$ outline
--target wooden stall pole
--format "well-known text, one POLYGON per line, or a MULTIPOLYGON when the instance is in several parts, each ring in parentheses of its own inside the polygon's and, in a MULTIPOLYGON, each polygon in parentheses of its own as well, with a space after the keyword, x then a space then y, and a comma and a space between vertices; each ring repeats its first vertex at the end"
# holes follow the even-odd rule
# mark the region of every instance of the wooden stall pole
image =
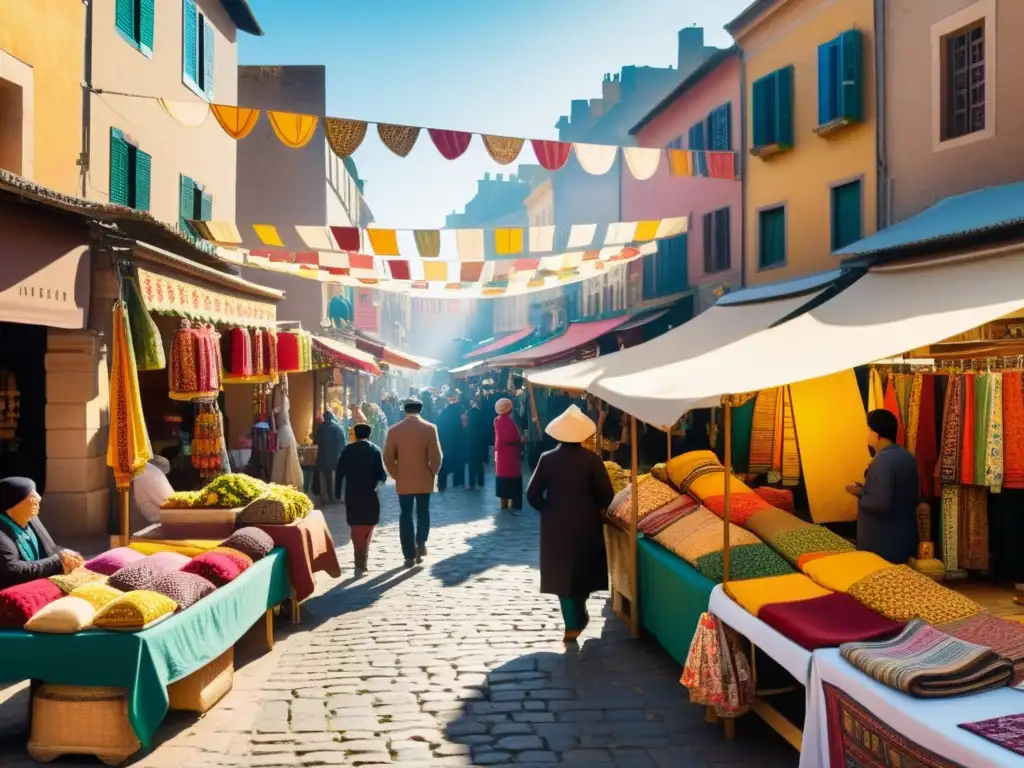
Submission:
POLYGON ((666 433, 667 452, 666 455, 666 463, 671 461, 673 456, 672 453, 672 427, 669 427, 666 433))
POLYGON ((640 637, 639 608, 638 563, 638 452, 637 421, 635 416, 630 416, 630 442, 631 464, 630 474, 631 490, 630 531, 629 542, 629 561, 628 565, 632 590, 630 610, 630 627, 633 639, 640 637))
POLYGON ((130 543, 130 496, 129 489, 122 489, 118 491, 119 497, 120 537, 120 546, 128 547, 130 543))
POLYGON ((536 427, 541 440, 543 433, 540 424, 536 404, 534 390, 531 382, 527 381, 527 388, 528 398, 531 415, 531 433, 534 426, 536 427))
POLYGON ((727 398, 723 402, 724 428, 724 515, 723 538, 723 584, 728 582, 730 574, 730 537, 732 461, 731 457, 732 441, 731 432, 732 410, 731 402, 727 398))
POLYGON ((598 414, 597 429, 595 437, 595 449, 599 457, 603 460, 604 456, 603 443, 603 428, 606 415, 606 411, 602 402, 598 401, 598 414))

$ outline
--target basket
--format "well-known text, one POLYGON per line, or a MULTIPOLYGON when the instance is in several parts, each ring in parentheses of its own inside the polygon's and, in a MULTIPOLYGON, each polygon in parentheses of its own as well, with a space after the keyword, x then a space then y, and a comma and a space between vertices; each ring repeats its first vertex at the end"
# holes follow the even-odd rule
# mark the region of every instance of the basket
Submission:
POLYGON ((241 511, 237 521, 237 525, 291 525, 308 516, 307 514, 289 518, 284 502, 271 498, 265 498, 253 502, 241 511))
POLYGON ((223 654, 186 677, 168 686, 170 710, 195 712, 201 714, 208 712, 233 688, 233 676, 234 650, 232 646, 223 654))
POLYGON ((107 765, 118 765, 142 747, 128 720, 127 691, 119 688, 72 686, 43 684, 33 696, 31 733, 27 749, 32 758, 40 762, 49 762, 66 755, 94 755, 107 765))
POLYGON ((613 611, 622 618, 631 617, 636 604, 637 592, 633 577, 631 565, 630 536, 629 532, 615 526, 605 525, 604 530, 609 569, 613 611))

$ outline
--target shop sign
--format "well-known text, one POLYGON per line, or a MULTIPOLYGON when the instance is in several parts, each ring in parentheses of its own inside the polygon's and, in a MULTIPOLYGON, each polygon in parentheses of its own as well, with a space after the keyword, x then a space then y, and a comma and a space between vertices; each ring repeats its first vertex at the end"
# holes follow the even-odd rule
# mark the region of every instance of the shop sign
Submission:
POLYGON ((276 306, 270 303, 230 296, 177 279, 164 276, 139 268, 137 272, 143 301, 149 311, 164 314, 168 314, 211 323, 255 327, 273 327, 276 322, 276 306))
MULTIPOLYGON (((44 326, 65 329, 83 329, 85 325, 85 309, 76 303, 76 291, 81 271, 89 266, 90 260, 86 257, 88 246, 77 247, 21 280, 0 290, 0 321, 44 326)), ((17 260, 11 256, 12 264, 3 270, 10 271, 17 260)), ((88 302, 88 290, 84 290, 83 304, 88 302)), ((0 287, 8 282, 0 276, 0 287)), ((82 278, 88 283, 88 274, 83 274, 82 278)))

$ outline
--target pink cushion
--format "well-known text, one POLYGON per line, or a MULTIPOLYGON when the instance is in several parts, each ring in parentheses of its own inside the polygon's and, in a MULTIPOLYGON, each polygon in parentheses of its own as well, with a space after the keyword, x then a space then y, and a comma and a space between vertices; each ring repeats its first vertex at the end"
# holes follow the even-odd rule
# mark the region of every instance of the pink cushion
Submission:
POLYGON ((21 629, 34 614, 47 605, 62 597, 64 593, 59 587, 47 578, 35 580, 0 590, 0 629, 21 629))
POLYGON ((190 562, 191 558, 178 552, 170 551, 162 551, 146 556, 142 562, 144 562, 155 570, 163 572, 170 571, 179 571, 190 562))
POLYGON ((220 553, 208 552, 195 557, 185 566, 181 570, 187 573, 194 573, 203 577, 219 587, 231 582, 242 573, 236 560, 220 553))
POLYGON ((126 547, 119 547, 108 551, 86 562, 83 566, 89 570, 107 576, 111 576, 119 570, 129 564, 143 559, 146 555, 126 547))

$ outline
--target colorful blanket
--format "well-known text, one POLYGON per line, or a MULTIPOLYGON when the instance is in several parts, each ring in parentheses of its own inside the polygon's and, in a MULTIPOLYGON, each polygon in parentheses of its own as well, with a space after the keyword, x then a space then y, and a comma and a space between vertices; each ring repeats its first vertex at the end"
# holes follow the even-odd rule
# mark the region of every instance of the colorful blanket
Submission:
POLYGON ((795 574, 782 575, 736 582, 727 582, 724 587, 727 595, 754 616, 758 616, 765 606, 778 603, 792 603, 826 596, 830 593, 803 575, 795 574))
POLYGON ((691 497, 686 495, 681 495, 675 500, 646 516, 638 522, 638 530, 646 536, 654 537, 685 516, 694 512, 700 507, 699 503, 691 497))
MULTIPOLYGON (((702 556, 715 552, 720 552, 723 546, 723 522, 703 506, 685 516, 653 537, 656 542, 692 565, 702 556)), ((736 526, 730 526, 730 545, 734 547, 761 543, 754 535, 736 526)))
MULTIPOLYGON (((730 580, 740 581, 794 573, 790 565, 768 546, 760 543, 737 546, 730 545, 730 580)), ((704 577, 717 582, 722 581, 724 574, 724 559, 722 550, 699 557, 693 565, 704 577)))
POLYGON ((746 521, 744 526, 764 541, 769 541, 780 534, 798 529, 809 527, 810 524, 779 508, 771 507, 752 514, 746 521))
POLYGON ((869 676, 890 687, 920 698, 941 698, 973 694, 1007 685, 1013 677, 1013 666, 1009 661, 1000 657, 989 648, 954 638, 919 620, 914 620, 896 637, 888 641, 847 643, 841 646, 840 653, 848 661, 869 676))
POLYGON ((848 595, 839 593, 831 593, 823 596, 795 602, 775 603, 763 606, 758 617, 781 634, 806 649, 812 651, 819 648, 834 647, 851 642, 885 639, 900 633, 904 625, 881 616, 869 610, 848 595))
POLYGON ((1010 661, 1014 668, 1014 676, 1013 685, 1020 685, 1024 679, 1024 625, 1017 622, 994 616, 985 610, 966 619, 941 625, 939 629, 945 633, 960 640, 991 648, 993 652, 1010 661))
POLYGON ((807 526, 783 532, 769 538, 765 541, 791 563, 796 564, 802 556, 819 552, 835 554, 853 552, 855 548, 851 543, 821 525, 807 525, 807 526))
MULTIPOLYGON (((637 485, 638 509, 638 520, 642 520, 648 515, 677 500, 681 495, 668 485, 648 475, 646 481, 637 485)), ((629 524, 632 512, 632 487, 630 484, 623 492, 616 505, 609 509, 610 514, 622 522, 629 524)))
POLYGON ((859 580, 849 588, 848 593, 866 607, 895 621, 908 621, 919 618, 931 624, 937 625, 970 617, 982 611, 982 606, 958 593, 943 587, 928 577, 903 564, 875 572, 859 580))

